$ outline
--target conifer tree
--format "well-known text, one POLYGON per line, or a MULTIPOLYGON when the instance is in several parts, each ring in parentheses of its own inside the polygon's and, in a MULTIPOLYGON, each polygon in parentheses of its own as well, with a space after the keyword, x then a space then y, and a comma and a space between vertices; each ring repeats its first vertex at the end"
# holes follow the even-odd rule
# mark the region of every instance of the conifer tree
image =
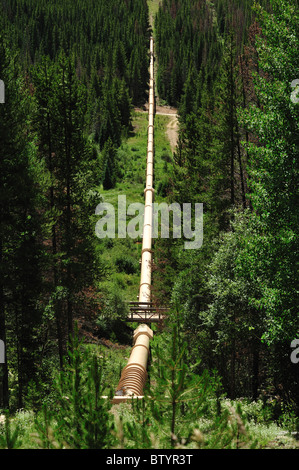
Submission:
POLYGON ((53 299, 56 321, 60 360, 61 365, 68 335, 72 335, 75 298, 84 286, 93 284, 93 269, 94 261, 93 256, 91 220, 88 216, 93 200, 89 200, 87 194, 96 182, 95 165, 97 158, 88 144, 83 131, 86 93, 75 75, 74 65, 71 59, 66 59, 62 54, 59 65, 45 64, 35 76, 36 96, 39 103, 38 131, 40 136, 40 153, 45 156, 52 182, 49 197, 49 209, 54 219, 52 226, 52 269, 53 289, 51 294, 53 299))
POLYGON ((1 137, 0 161, 1 167, 1 221, 0 225, 1 255, 1 292, 0 315, 0 337, 6 342, 6 361, 3 367, 3 404, 8 408, 8 367, 15 367, 18 379, 18 406, 22 408, 24 394, 30 380, 35 377, 37 360, 40 341, 38 328, 42 321, 41 301, 45 287, 42 278, 42 266, 48 264, 42 242, 47 233, 45 220, 42 211, 46 190, 49 183, 46 170, 42 162, 37 158, 34 134, 29 124, 32 114, 32 101, 15 57, 11 58, 12 53, 7 47, 5 41, 1 38, 0 43, 1 53, 0 73, 4 80, 6 88, 5 104, 0 106, 1 120, 1 137), (7 336, 7 324, 14 333, 12 337, 7 336), (15 349, 17 353, 15 357, 10 353, 15 349))
POLYGON ((215 89, 216 94, 215 103, 215 120, 217 121, 215 142, 216 146, 214 167, 221 171, 218 190, 222 193, 225 207, 237 205, 245 200, 245 191, 243 165, 240 144, 239 126, 237 115, 237 108, 240 102, 240 91, 238 78, 237 57, 234 37, 231 30, 227 37, 225 51, 215 89), (239 169, 236 165, 239 164, 239 169))
POLYGON ((106 142, 104 146, 102 154, 103 176, 103 188, 106 190, 110 189, 114 187, 116 183, 117 174, 117 170, 116 151, 111 139, 110 137, 106 142))

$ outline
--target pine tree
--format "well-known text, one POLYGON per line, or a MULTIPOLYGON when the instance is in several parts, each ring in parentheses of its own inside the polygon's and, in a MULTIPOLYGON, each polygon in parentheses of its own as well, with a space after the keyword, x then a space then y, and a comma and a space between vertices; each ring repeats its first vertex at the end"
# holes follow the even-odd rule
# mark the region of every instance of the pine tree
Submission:
POLYGON ((117 170, 116 151, 111 139, 110 137, 106 142, 104 146, 102 154, 103 176, 103 188, 106 190, 110 189, 114 187, 116 183, 117 174, 117 170))
POLYGON ((68 355, 64 364, 64 370, 61 371, 55 383, 55 389, 58 406, 55 416, 56 425, 53 430, 54 435, 57 441, 61 443, 66 443, 67 447, 75 449, 106 449, 110 447, 113 441, 112 430, 113 425, 109 410, 111 407, 111 401, 103 397, 104 386, 103 379, 103 375, 105 368, 105 360, 97 358, 95 354, 83 349, 78 337, 77 327, 75 327, 73 337, 68 351, 68 355))
POLYGON ((58 65, 50 66, 46 64, 39 74, 35 74, 36 97, 39 103, 38 131, 40 136, 40 152, 46 159, 52 182, 49 197, 49 209, 54 219, 52 226, 52 269, 53 289, 51 295, 54 302, 60 360, 61 366, 67 339, 72 333, 73 329, 74 307, 76 296, 86 285, 93 285, 93 276, 94 270, 90 268, 90 263, 94 267, 91 220, 88 216, 93 200, 88 197, 88 192, 96 183, 95 165, 97 161, 97 156, 89 145, 83 133, 86 92, 75 75, 74 64, 71 59, 67 59, 62 55, 58 65))
POLYGON ((124 424, 126 431, 137 447, 153 446, 157 445, 169 448, 174 448, 180 443, 181 439, 187 442, 192 434, 192 422, 204 415, 207 410, 209 400, 213 397, 219 381, 205 370, 200 375, 194 372, 195 366, 190 368, 188 360, 188 347, 182 326, 182 320, 179 313, 175 307, 168 320, 167 328, 162 335, 155 335, 152 346, 155 360, 150 362, 149 373, 150 379, 145 392, 145 397, 141 405, 132 400, 132 411, 136 417, 135 425, 124 424), (152 429, 151 436, 146 427, 150 422, 152 429), (158 441, 155 444, 155 429, 158 441))
POLYGON ((15 367, 18 379, 18 406, 22 408, 24 394, 30 380, 35 377, 39 343, 39 327, 42 320, 41 301, 44 289, 42 266, 48 263, 42 242, 47 233, 46 224, 42 211, 46 189, 49 183, 46 170, 37 157, 34 134, 29 124, 32 113, 32 101, 19 67, 15 61, 10 59, 10 51, 1 38, 1 75, 4 79, 6 87, 6 103, 0 108, 1 118, 1 148, 0 153, 1 175, 1 236, 1 292, 0 335, 6 343, 7 353, 7 361, 4 365, 3 388, 3 404, 8 408, 8 363, 15 367), (15 332, 11 338, 7 336, 6 324, 15 332), (11 355, 15 347, 17 356, 11 355))

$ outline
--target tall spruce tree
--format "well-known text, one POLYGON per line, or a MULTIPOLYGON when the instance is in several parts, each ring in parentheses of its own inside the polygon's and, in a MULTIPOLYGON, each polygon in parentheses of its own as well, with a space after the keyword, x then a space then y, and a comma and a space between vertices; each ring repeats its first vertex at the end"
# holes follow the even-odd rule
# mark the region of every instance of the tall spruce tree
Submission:
POLYGON ((30 126, 32 112, 31 101, 25 81, 22 77, 21 70, 17 64, 16 55, 6 47, 5 41, 0 38, 0 74, 5 83, 5 104, 0 106, 1 120, 1 144, 0 153, 1 175, 0 220, 1 266, 0 338, 6 342, 6 361, 3 367, 3 406, 8 407, 9 403, 8 390, 8 367, 15 368, 18 386, 17 406, 22 407, 24 395, 30 380, 35 377, 40 341, 38 328, 41 324, 42 318, 41 301, 44 289, 42 267, 46 262, 45 249, 42 242, 47 233, 45 221, 42 213, 45 191, 49 182, 46 170, 37 157, 35 141, 35 137, 30 126))
POLYGON ((51 177, 51 184, 49 198, 49 209, 54 219, 51 239, 53 288, 52 292, 56 321, 61 366, 68 336, 73 333, 74 306, 76 302, 76 296, 85 286, 93 284, 94 265, 91 221, 89 215, 94 201, 90 191, 96 184, 95 165, 97 161, 97 155, 93 152, 83 132, 86 95, 85 90, 76 77, 73 59, 67 59, 62 55, 57 65, 50 65, 45 63, 35 75, 36 96, 39 106, 38 130, 40 137, 40 152, 45 157, 51 177))

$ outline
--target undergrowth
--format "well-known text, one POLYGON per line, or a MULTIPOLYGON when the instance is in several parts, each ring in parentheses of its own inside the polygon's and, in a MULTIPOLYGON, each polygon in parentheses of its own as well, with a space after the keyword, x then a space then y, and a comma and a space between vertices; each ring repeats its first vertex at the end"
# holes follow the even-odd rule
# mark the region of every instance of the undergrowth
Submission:
POLYGON ((215 371, 195 375, 188 361, 184 340, 175 325, 170 329, 155 335, 152 346, 155 358, 149 368, 150 377, 145 392, 145 398, 140 400, 133 399, 121 404, 113 405, 111 399, 114 393, 120 373, 127 361, 131 349, 116 347, 106 348, 94 345, 85 345, 75 338, 70 346, 63 370, 55 374, 52 395, 35 411, 23 409, 11 414, 3 409, 0 415, 0 448, 55 449, 206 449, 230 449, 299 448, 294 433, 296 424, 290 411, 286 410, 278 422, 273 421, 270 407, 265 406, 262 400, 254 402, 242 399, 232 401, 219 394, 221 383, 215 371))

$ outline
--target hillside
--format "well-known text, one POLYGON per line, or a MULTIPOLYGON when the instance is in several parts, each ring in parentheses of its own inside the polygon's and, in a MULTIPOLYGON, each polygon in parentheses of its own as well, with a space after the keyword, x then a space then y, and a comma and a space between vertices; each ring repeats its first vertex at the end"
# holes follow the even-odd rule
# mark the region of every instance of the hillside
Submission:
POLYGON ((200 450, 241 449, 297 449, 299 424, 298 311, 297 267, 299 115, 298 98, 298 0, 115 0, 49 1, 13 0, 1 1, 0 31, 0 76, 3 95, 0 104, 0 449, 102 449, 106 458, 119 452, 166 449, 183 457, 189 454, 200 459, 200 450), (155 221, 153 215, 157 206, 162 210, 155 221))

